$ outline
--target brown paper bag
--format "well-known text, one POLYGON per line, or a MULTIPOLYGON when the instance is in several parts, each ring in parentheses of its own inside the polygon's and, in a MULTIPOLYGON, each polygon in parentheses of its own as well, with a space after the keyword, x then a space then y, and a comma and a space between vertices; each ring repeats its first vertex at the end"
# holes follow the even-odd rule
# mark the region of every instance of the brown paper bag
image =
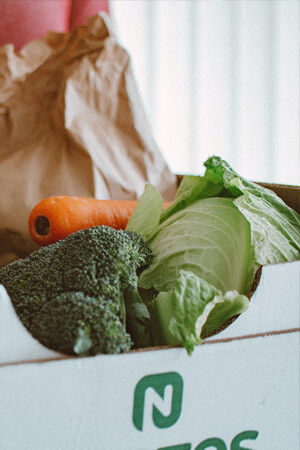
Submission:
POLYGON ((11 44, 0 47, 0 264, 18 257, 23 257, 37 247, 30 239, 27 227, 28 216, 34 205, 44 198, 54 195, 74 195, 107 199, 137 199, 143 191, 145 183, 149 182, 156 186, 165 200, 173 199, 176 188, 176 178, 170 171, 153 139, 137 90, 128 55, 112 35, 108 16, 103 13, 91 18, 85 27, 78 27, 71 33, 62 33, 49 32, 45 37, 29 43, 17 54, 11 44))

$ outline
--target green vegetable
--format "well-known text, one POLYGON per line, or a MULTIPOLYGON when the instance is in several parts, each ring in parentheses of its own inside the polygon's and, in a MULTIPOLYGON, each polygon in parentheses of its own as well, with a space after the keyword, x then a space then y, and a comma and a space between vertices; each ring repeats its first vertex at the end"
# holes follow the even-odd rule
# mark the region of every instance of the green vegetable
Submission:
POLYGON ((154 345, 174 345, 182 343, 189 353, 192 353, 195 344, 201 343, 200 335, 204 337, 210 334, 217 329, 228 319, 245 311, 248 307, 248 298, 239 294, 235 291, 229 291, 224 295, 214 287, 190 271, 181 270, 179 277, 175 282, 174 288, 166 292, 160 292, 148 305, 150 313, 150 327, 154 345))
MULTIPOLYGON (((191 354, 195 344, 200 343, 203 338, 217 331, 229 319, 246 310, 249 302, 247 295, 250 289, 257 269, 262 265, 296 260, 300 258, 300 216, 286 205, 274 192, 242 178, 221 158, 214 156, 205 161, 206 171, 204 176, 184 176, 173 203, 163 212, 161 205, 161 200, 157 201, 157 192, 153 186, 147 186, 127 226, 127 230, 133 230, 145 238, 155 255, 153 262, 139 277, 139 290, 141 297, 149 312, 148 322, 144 315, 144 332, 149 334, 154 345, 183 344, 191 354)), ((136 345, 142 344, 141 333, 136 336, 136 345)))
POLYGON ((0 284, 4 285, 22 322, 34 337, 47 347, 65 354, 92 355, 99 353, 118 353, 129 350, 133 344, 125 325, 126 317, 124 301, 124 295, 127 289, 134 291, 137 287, 138 276, 136 272, 151 262, 153 255, 144 240, 134 232, 123 231, 104 226, 97 226, 92 228, 79 231, 58 242, 39 249, 26 258, 11 263, 0 270, 0 284))
POLYGON ((248 222, 233 204, 233 199, 227 198, 215 197, 196 201, 191 205, 175 213, 159 225, 149 241, 150 246, 156 256, 152 264, 140 275, 139 286, 146 289, 154 288, 159 292, 171 289, 179 275, 181 269, 191 270, 197 275, 213 285, 224 293, 233 289, 243 293, 247 292, 251 286, 253 275, 253 258, 249 259, 249 255, 254 256, 250 240, 250 227, 248 222))

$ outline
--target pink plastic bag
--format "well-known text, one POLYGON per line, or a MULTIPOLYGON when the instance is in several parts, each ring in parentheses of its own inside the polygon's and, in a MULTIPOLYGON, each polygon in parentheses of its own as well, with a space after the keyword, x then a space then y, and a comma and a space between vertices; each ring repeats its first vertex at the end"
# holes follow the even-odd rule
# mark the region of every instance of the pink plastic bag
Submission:
POLYGON ((43 36, 50 30, 58 32, 67 32, 77 25, 84 25, 89 17, 103 11, 108 12, 108 0, 4 0, 0 0, 0 46, 10 43, 14 44, 15 49, 18 50, 27 43, 35 39, 43 36))
POLYGON ((70 31, 77 25, 83 25, 87 23, 88 18, 97 14, 101 11, 102 12, 109 12, 109 0, 71 0, 72 5, 71 6, 69 25, 70 31))

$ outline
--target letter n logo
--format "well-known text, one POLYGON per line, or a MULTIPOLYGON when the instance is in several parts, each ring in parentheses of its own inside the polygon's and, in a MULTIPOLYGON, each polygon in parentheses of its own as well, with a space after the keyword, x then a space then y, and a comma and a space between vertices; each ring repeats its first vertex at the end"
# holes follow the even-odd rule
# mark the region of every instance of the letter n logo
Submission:
POLYGON ((141 379, 136 386, 134 395, 133 418, 134 425, 139 431, 143 431, 145 409, 149 407, 149 396, 152 409, 152 419, 155 426, 159 428, 167 428, 173 426, 180 416, 182 407, 183 387, 183 379, 177 372, 169 372, 167 373, 155 374, 146 376, 141 379))

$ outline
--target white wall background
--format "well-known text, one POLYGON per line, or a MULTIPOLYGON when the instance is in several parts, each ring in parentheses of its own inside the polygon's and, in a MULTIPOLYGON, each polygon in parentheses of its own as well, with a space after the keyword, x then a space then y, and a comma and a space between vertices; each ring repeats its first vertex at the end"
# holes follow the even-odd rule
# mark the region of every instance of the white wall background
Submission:
POLYGON ((110 10, 117 37, 130 54, 138 85, 155 138, 172 171, 179 173, 203 173, 203 161, 212 154, 220 155, 244 176, 252 180, 291 184, 300 184, 299 145, 299 0, 110 0, 110 10))

